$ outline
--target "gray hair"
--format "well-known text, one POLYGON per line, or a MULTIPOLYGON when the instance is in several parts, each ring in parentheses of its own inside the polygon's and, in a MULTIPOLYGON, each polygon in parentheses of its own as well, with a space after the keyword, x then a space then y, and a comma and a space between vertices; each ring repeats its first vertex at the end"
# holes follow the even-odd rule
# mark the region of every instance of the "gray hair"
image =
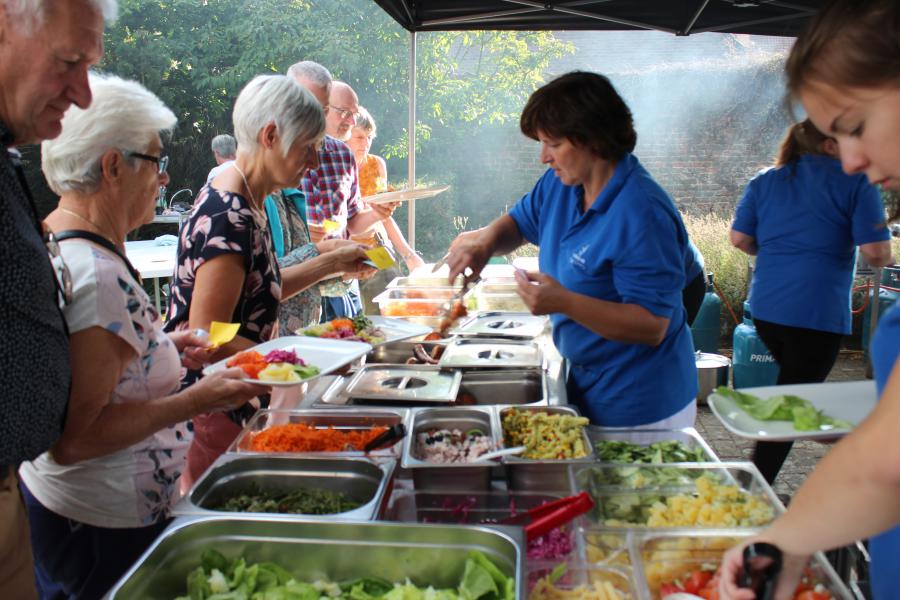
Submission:
POLYGON ((290 66, 287 71, 287 76, 295 79, 302 78, 307 80, 324 89, 329 90, 333 80, 331 73, 323 66, 313 61, 300 61, 290 66))
POLYGON ((358 110, 358 114, 355 127, 358 127, 368 132, 369 136, 375 137, 377 128, 374 119, 365 107, 359 105, 358 110))
MULTIPOLYGON (((45 21, 48 3, 59 0, 0 0, 5 3, 6 10, 11 20, 17 24, 25 35, 29 36, 42 27, 45 21)), ((105 21, 115 20, 118 9, 118 0, 84 0, 89 4, 93 6, 103 17, 105 21)))
POLYGON ((68 192, 91 193, 97 189, 101 180, 101 158, 109 149, 120 149, 127 158, 129 152, 144 152, 157 134, 171 130, 177 122, 175 115, 160 99, 139 83, 114 76, 91 73, 89 83, 94 100, 86 110, 73 105, 64 115, 60 136, 42 143, 42 168, 50 188, 58 195, 68 192))
POLYGON ((236 153, 236 141, 234 137, 228 134, 221 134, 214 137, 211 142, 211 150, 223 158, 234 158, 236 153))
POLYGON ((253 155, 258 149, 258 134, 267 124, 274 123, 280 136, 283 156, 287 155, 295 140, 315 140, 323 137, 325 128, 325 119, 323 111, 317 99, 305 88, 289 77, 282 75, 265 75, 256 77, 247 84, 237 98, 233 113, 233 127, 239 150, 253 155))

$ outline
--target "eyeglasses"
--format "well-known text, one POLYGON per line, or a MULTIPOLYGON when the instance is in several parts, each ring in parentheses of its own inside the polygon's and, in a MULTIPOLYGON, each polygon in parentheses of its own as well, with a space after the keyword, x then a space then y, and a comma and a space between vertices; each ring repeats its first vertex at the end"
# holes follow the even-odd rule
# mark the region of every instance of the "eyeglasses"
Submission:
POLYGON ((154 163, 158 165, 158 173, 161 175, 165 173, 168 165, 169 157, 165 156, 158 157, 150 155, 134 152, 128 152, 127 155, 154 163))
POLYGON ((346 109, 331 105, 328 110, 334 110, 339 115, 341 119, 349 119, 351 116, 354 122, 358 120, 360 116, 360 112, 353 112, 347 109, 346 109))
POLYGON ((57 290, 60 307, 68 305, 73 301, 73 283, 71 274, 61 254, 59 245, 52 231, 45 225, 43 225, 43 241, 48 253, 49 258, 54 271, 54 280, 57 290))

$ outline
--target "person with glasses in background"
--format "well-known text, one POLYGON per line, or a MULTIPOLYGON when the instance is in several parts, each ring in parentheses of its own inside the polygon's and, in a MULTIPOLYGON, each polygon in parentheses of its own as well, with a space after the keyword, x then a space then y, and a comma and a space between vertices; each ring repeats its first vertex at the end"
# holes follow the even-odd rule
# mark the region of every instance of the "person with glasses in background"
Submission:
POLYGON ((56 236, 72 277, 74 295, 63 311, 70 333, 71 387, 66 421, 61 435, 49 451, 21 465, 19 472, 29 520, 38 588, 42 597, 97 598, 106 592, 169 523, 168 509, 179 497, 179 479, 184 470, 190 436, 187 421, 197 414, 236 408, 265 389, 242 381, 243 371, 233 368, 208 377, 179 392, 183 353, 185 367, 196 367, 207 355, 205 340, 185 330, 166 335, 154 304, 141 287, 141 278, 125 257, 125 236, 131 231, 153 220, 157 187, 169 182, 159 133, 173 128, 176 116, 155 96, 136 82, 91 74, 90 83, 94 98, 90 108, 70 110, 62 121, 62 134, 42 144, 42 166, 50 188, 60 196, 59 205, 45 220, 56 236))
POLYGON ((55 245, 40 223, 38 211, 29 192, 14 146, 35 143, 59 136, 62 116, 73 104, 84 108, 92 101, 86 73, 101 58, 104 20, 114 18, 117 8, 115 0, 70 0, 66 2, 0 0, 0 139, 6 151, 0 152, 0 308, 4 317, 0 321, 0 386, 3 390, 0 412, 0 597, 22 599, 36 598, 26 515, 17 486, 15 472, 20 462, 32 459, 49 448, 58 437, 64 423, 70 382, 70 371, 67 333, 59 307, 61 283, 57 283, 53 268, 62 276, 65 272, 59 257, 51 268, 45 239, 55 251, 55 245))
MULTIPOLYGON (((359 114, 359 105, 356 93, 347 83, 333 81, 330 72, 323 66, 311 61, 301 61, 291 66, 287 74, 313 94, 322 106, 326 117, 326 135, 318 154, 318 166, 308 171, 300 181, 299 189, 306 195, 307 221, 312 242, 317 243, 325 239, 348 239, 350 235, 365 232, 376 223, 391 218, 397 204, 378 205, 367 209, 360 200, 358 168, 352 152, 346 143, 359 114)), ((320 285, 323 301, 322 322, 341 317, 353 317, 362 310, 359 292, 358 280, 363 274, 345 274, 343 278, 330 279, 320 285)))

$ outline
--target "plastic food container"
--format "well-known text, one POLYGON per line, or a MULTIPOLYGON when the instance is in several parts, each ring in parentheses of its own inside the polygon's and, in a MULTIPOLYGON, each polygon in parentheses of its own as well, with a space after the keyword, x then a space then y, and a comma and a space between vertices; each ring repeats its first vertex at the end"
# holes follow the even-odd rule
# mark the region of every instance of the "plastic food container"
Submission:
POLYGON ((407 318, 412 317, 442 317, 442 306, 453 297, 458 290, 451 287, 402 287, 400 288, 388 288, 372 300, 379 306, 380 313, 384 316, 407 318))
POLYGON ((691 451, 699 450, 705 457, 705 462, 720 462, 713 450, 695 428, 687 428, 672 430, 647 430, 607 429, 595 426, 588 426, 586 430, 598 460, 604 460, 597 448, 598 443, 605 441, 623 441, 642 446, 647 446, 655 442, 675 441, 680 443, 691 451))
POLYGON ((558 600, 561 591, 569 600, 576 600, 580 597, 607 600, 635 600, 637 596, 631 569, 614 567, 583 564, 575 562, 566 562, 564 574, 551 584, 547 579, 554 570, 559 568, 560 562, 556 561, 542 564, 528 564, 527 584, 529 591, 527 600, 558 600), (578 592, 582 592, 585 596, 578 596, 578 592))
MULTIPOLYGON (((740 542, 752 532, 731 530, 701 531, 646 534, 637 540, 639 581, 648 600, 660 600, 660 587, 677 579, 683 581, 692 573, 698 571, 712 572, 720 565, 723 553, 740 542)), ((810 584, 822 584, 835 600, 850 600, 852 595, 822 554, 815 554, 810 562, 810 584)))
POLYGON ((620 482, 620 466, 600 464, 573 466, 570 471, 573 489, 590 493, 596 505, 593 511, 582 517, 585 527, 592 528, 651 530, 655 528, 743 528, 763 526, 784 511, 783 506, 752 463, 734 462, 717 463, 681 463, 669 465, 642 465, 649 483, 643 487, 635 487, 634 481, 620 482))

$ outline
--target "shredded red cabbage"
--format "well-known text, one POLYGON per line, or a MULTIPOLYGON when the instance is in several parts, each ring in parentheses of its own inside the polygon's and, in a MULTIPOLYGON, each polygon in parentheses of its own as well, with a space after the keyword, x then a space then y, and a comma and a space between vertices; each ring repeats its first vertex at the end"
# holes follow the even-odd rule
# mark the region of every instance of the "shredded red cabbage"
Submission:
POLYGON ((297 356, 295 350, 285 350, 277 349, 271 351, 265 355, 264 360, 268 363, 289 363, 294 365, 307 366, 304 360, 297 356))

